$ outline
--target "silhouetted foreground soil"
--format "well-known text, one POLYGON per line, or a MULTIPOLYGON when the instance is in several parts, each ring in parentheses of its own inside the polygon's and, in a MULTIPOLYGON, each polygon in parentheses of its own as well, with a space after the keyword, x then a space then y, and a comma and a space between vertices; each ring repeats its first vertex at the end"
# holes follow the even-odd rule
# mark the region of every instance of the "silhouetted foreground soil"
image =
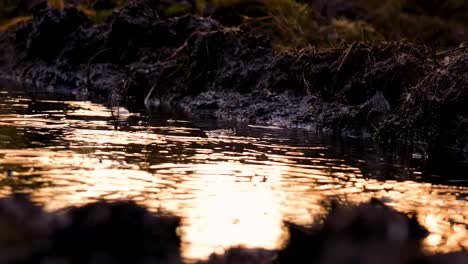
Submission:
MULTIPOLYGON (((179 224, 179 218, 172 216, 152 213, 130 201, 98 202, 78 207, 67 208, 56 212, 48 213, 35 205, 26 196, 13 196, 0 199, 0 262, 5 263, 168 263, 182 263, 180 248, 180 239, 176 230, 179 224)), ((226 251, 224 255, 212 255, 209 260, 198 263, 324 263, 330 264, 341 263, 431 263, 435 264, 440 263, 463 264, 468 262, 468 254, 464 252, 429 256, 422 250, 421 239, 427 235, 427 231, 413 218, 398 212, 376 200, 357 205, 334 205, 321 224, 317 223, 311 227, 300 227, 289 222, 290 240, 286 247, 276 252, 259 249, 234 248, 226 251)))
POLYGON ((74 91, 109 99, 112 104, 122 104, 134 109, 145 105, 179 107, 194 115, 210 112, 220 119, 232 119, 261 124, 309 128, 321 133, 343 135, 353 137, 375 137, 385 142, 423 143, 423 152, 439 152, 441 146, 448 148, 456 160, 468 160, 468 54, 453 52, 440 55, 423 46, 404 42, 355 43, 336 48, 306 48, 299 51, 277 51, 268 37, 248 28, 233 28, 224 26, 214 19, 190 15, 170 18, 162 15, 158 8, 143 0, 131 1, 102 24, 95 24, 77 9, 69 8, 62 10, 51 9, 44 3, 33 8, 34 19, 13 30, 0 33, 0 65, 2 76, 22 82, 27 86, 51 91, 65 87, 74 91))
POLYGON ((176 232, 180 219, 174 216, 153 214, 141 207, 130 201, 106 202, 98 202, 80 207, 69 208, 52 213, 46 213, 42 208, 35 205, 26 196, 14 196, 0 199, 0 263, 181 263, 180 256, 180 240, 176 232))

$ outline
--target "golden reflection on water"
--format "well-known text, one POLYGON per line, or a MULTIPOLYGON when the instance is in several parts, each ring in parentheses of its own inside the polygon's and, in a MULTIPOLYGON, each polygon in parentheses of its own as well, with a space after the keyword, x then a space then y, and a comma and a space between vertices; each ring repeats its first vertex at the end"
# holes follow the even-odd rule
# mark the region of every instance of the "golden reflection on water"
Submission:
POLYGON ((183 229, 187 241, 197 241, 198 245, 190 244, 185 247, 185 253, 188 258, 196 258, 206 256, 213 252, 213 246, 224 248, 236 245, 245 245, 251 247, 262 247, 272 249, 278 247, 283 235, 280 208, 276 195, 268 185, 260 184, 260 180, 253 177, 259 178, 262 172, 268 169, 272 178, 281 177, 281 168, 265 168, 229 162, 219 162, 212 164, 204 164, 198 165, 193 168, 194 175, 199 175, 193 183, 204 182, 194 193, 193 204, 184 211, 184 216, 190 219, 183 229), (234 177, 230 175, 240 175, 234 177))
POLYGON ((149 125, 141 118, 119 108, 119 122, 130 124, 114 131, 113 114, 107 107, 89 102, 43 100, 44 107, 31 111, 31 100, 20 98, 3 98, 0 102, 0 170, 10 168, 14 171, 11 177, 3 176, 0 195, 7 195, 13 192, 29 192, 36 201, 44 204, 48 211, 102 199, 132 199, 153 209, 171 212, 183 218, 181 232, 183 243, 183 253, 186 258, 204 258, 213 252, 237 245, 274 249, 280 247, 287 237, 282 222, 286 220, 307 225, 325 211, 321 201, 333 198, 356 202, 365 201, 373 197, 381 198, 388 204, 401 211, 418 214, 420 222, 432 232, 424 241, 428 251, 451 251, 468 248, 468 188, 419 183, 411 181, 379 180, 367 178, 360 164, 365 164, 366 160, 357 160, 354 164, 330 154, 327 146, 290 145, 287 140, 266 132, 260 136, 239 136, 219 130, 208 133, 185 122, 169 121, 164 124, 149 125))

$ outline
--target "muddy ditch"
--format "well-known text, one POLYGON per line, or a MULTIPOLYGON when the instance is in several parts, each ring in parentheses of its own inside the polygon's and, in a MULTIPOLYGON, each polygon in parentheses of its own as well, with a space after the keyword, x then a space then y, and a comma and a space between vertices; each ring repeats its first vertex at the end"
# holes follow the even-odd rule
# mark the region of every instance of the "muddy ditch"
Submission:
POLYGON ((44 2, 33 9, 33 20, 8 31, 0 32, 0 61, 1 77, 21 82, 27 87, 52 90, 63 88, 105 99, 114 105, 125 105, 134 111, 148 106, 157 107, 163 105, 182 108, 190 115, 210 113, 221 119, 230 119, 258 124, 308 128, 320 133, 340 135, 353 138, 372 137, 384 142, 416 143, 421 153, 448 153, 456 160, 468 160, 468 74, 468 55, 458 51, 441 55, 422 45, 404 42, 390 42, 372 43, 356 42, 333 48, 308 48, 297 51, 277 51, 268 37, 244 28, 224 26, 214 19, 190 15, 168 18, 148 1, 131 1, 112 15, 106 22, 98 24, 91 21, 86 15, 74 8, 59 10, 48 7, 44 2))

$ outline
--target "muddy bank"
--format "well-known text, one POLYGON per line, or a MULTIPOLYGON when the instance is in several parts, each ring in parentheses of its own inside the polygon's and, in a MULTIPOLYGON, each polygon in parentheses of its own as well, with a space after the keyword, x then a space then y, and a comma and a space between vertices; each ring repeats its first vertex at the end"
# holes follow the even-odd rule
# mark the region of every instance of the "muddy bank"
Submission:
POLYGON ((308 48, 297 51, 277 52, 269 38, 246 28, 241 29, 224 26, 214 19, 190 15, 169 18, 149 1, 139 0, 130 2, 116 12, 104 23, 96 24, 83 13, 73 8, 57 10, 40 3, 33 10, 33 20, 21 25, 16 29, 0 33, 0 65, 2 76, 22 82, 27 87, 52 91, 63 88, 105 99, 114 105, 126 105, 135 110, 148 106, 166 105, 181 108, 191 115, 210 113, 221 119, 230 119, 260 124, 307 128, 322 133, 358 137, 375 137, 385 142, 419 143, 418 151, 426 156, 443 146, 458 160, 468 160, 468 113, 465 106, 468 102, 467 74, 468 55, 456 51, 441 55, 421 45, 403 42, 362 43, 356 42, 333 48, 308 48))
MULTIPOLYGON (((7 263, 182 263, 180 237, 176 230, 181 219, 168 214, 152 213, 131 201, 97 202, 79 207, 66 208, 55 212, 46 212, 40 207, 32 203, 27 196, 15 195, 0 199, 0 230, 2 234, 0 243, 1 261, 7 263)), ((455 263, 466 263, 468 255, 464 252, 434 255, 430 256, 425 254, 420 241, 428 234, 426 229, 419 224, 414 216, 406 216, 376 200, 357 205, 349 205, 333 203, 329 212, 323 219, 323 223, 316 223, 310 227, 304 227, 289 223, 290 239, 286 246, 277 252, 260 249, 231 248, 222 255, 212 255, 209 260, 201 260, 197 263, 378 263, 455 263)))

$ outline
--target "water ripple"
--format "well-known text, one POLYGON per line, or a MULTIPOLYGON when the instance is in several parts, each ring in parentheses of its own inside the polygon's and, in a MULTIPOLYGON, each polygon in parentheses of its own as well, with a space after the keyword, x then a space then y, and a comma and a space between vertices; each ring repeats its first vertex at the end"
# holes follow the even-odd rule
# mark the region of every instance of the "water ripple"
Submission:
POLYGON ((328 199, 335 199, 358 202, 377 197, 399 210, 409 213, 417 213, 419 219, 432 233, 424 242, 429 251, 451 251, 468 248, 468 189, 464 187, 437 185, 415 181, 422 173, 416 168, 400 163, 388 162, 376 151, 367 149, 348 153, 340 146, 278 128, 253 126, 242 127, 212 127, 174 118, 160 113, 153 115, 130 114, 125 108, 111 108, 87 101, 33 100, 19 92, 15 93, 0 92, 0 171, 4 172, 0 180, 0 195, 4 196, 16 192, 30 193, 35 200, 51 210, 103 199, 132 199, 155 210, 169 211, 183 217, 181 231, 184 256, 188 258, 203 258, 220 248, 240 245, 273 249, 281 246, 287 235, 282 223, 286 220, 306 225, 324 213, 328 199))

